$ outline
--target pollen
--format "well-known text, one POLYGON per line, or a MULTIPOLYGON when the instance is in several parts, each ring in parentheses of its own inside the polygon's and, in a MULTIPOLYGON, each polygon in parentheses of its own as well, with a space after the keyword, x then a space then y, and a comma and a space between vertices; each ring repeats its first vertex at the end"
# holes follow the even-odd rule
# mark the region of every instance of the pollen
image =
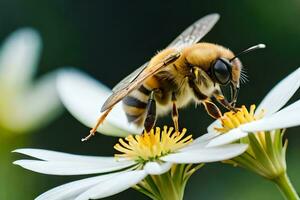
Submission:
POLYGON ((258 115, 254 115, 254 110, 255 112, 256 107, 255 105, 251 105, 249 110, 243 105, 242 107, 237 109, 237 111, 231 111, 224 113, 224 114, 220 119, 222 123, 222 127, 218 128, 219 127, 215 127, 215 131, 216 130, 221 133, 224 133, 230 131, 230 130, 238 127, 242 124, 248 123, 252 121, 254 121, 260 119, 264 116, 264 111, 262 110, 258 115))
POLYGON ((158 127, 152 129, 149 133, 145 132, 141 135, 129 135, 124 139, 120 138, 118 143, 114 147, 119 153, 115 154, 115 158, 124 158, 140 162, 153 161, 158 159, 163 156, 173 152, 175 152, 188 144, 192 142, 192 135, 185 136, 187 131, 185 128, 180 132, 175 132, 173 127, 168 128, 167 126, 164 126, 162 130, 158 127))

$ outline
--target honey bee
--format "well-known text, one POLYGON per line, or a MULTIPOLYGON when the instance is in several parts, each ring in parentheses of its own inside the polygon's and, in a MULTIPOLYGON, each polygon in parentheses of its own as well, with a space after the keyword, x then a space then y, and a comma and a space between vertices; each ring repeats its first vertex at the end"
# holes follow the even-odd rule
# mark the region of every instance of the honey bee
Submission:
POLYGON ((234 109, 240 84, 242 65, 238 57, 241 55, 256 49, 264 48, 265 44, 260 44, 249 48, 236 55, 230 50, 220 45, 204 42, 198 43, 212 28, 219 19, 219 14, 210 14, 195 22, 183 32, 163 50, 157 53, 154 57, 132 73, 126 77, 113 88, 113 94, 106 100, 101 109, 102 114, 88 136, 82 140, 86 140, 94 134, 116 103, 123 100, 123 107, 129 122, 136 124, 138 126, 144 126, 145 131, 149 132, 156 122, 156 118, 171 111, 174 125, 177 132, 179 128, 178 123, 178 108, 182 108, 192 102, 203 104, 208 114, 212 117, 217 119, 222 115, 219 109, 212 100, 213 97, 224 107, 230 110, 234 109), (231 90, 230 102, 223 94, 220 86, 226 86, 229 85, 231 90))

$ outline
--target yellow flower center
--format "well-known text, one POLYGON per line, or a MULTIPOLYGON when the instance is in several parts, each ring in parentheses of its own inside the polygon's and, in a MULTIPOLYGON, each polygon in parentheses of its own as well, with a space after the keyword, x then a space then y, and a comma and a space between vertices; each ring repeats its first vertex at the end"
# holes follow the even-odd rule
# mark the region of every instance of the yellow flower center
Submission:
POLYGON ((140 162, 151 161, 158 159, 160 157, 170 153, 175 152, 188 144, 192 141, 192 134, 185 137, 187 129, 183 129, 182 132, 173 132, 174 129, 171 127, 164 126, 163 131, 157 126, 155 130, 153 129, 148 133, 145 132, 141 135, 129 135, 124 139, 120 138, 118 143, 113 147, 121 153, 115 155, 116 158, 125 158, 138 161, 140 162))
POLYGON ((237 111, 231 111, 224 113, 222 117, 221 116, 222 127, 218 128, 219 127, 215 127, 215 128, 218 132, 223 133, 230 131, 230 130, 238 127, 242 124, 248 123, 252 121, 254 121, 260 119, 264 116, 264 111, 262 110, 259 114, 255 115, 254 114, 255 109, 256 107, 255 105, 251 105, 249 111, 247 109, 244 105, 242 107, 237 109, 237 111))

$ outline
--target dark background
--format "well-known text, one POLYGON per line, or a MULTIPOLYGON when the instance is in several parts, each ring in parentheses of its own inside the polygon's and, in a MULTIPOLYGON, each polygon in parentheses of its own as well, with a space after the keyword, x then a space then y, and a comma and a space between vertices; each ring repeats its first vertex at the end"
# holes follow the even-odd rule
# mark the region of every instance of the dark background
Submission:
MULTIPOLYGON (((221 19, 215 27, 203 40, 209 42, 220 44, 236 52, 258 43, 265 43, 268 48, 247 55, 241 58, 243 63, 246 68, 250 81, 242 86, 238 103, 248 105, 253 103, 258 104, 263 97, 276 83, 298 67, 300 63, 299 55, 300 35, 300 1, 296 0, 252 1, 199 1, 195 0, 184 1, 100 1, 32 0, 1 0, 0 5, 0 40, 2 41, 13 31, 22 27, 32 27, 41 33, 43 44, 43 48, 38 76, 64 66, 73 66, 81 69, 111 87, 116 84, 119 80, 152 57, 156 51, 162 49, 185 28, 199 18, 209 13, 216 12, 221 14, 221 19)), ((200 199, 242 199, 246 200, 269 199, 282 199, 275 185, 247 171, 224 164, 213 163, 205 166, 192 177, 187 186, 185 199, 193 200, 200 199)), ((7 140, 11 149, 23 147, 31 147, 56 150, 66 152, 90 155, 112 155, 114 151, 112 147, 118 139, 100 135, 85 143, 81 143, 80 139, 87 133, 88 129, 82 125, 66 112, 49 126, 30 135, 11 138, 7 140)), ((10 173, 21 172, 22 176, 6 180, 8 189, 4 191, 6 199, 32 199, 46 190, 71 180, 76 180, 83 177, 62 177, 37 174, 12 165, 10 173)), ((204 133, 207 126, 212 120, 205 113, 202 107, 195 109, 193 105, 188 108, 180 111, 180 124, 188 129, 195 137, 204 133)), ((297 153, 299 152, 299 128, 288 129, 289 146, 287 154, 288 170, 296 189, 300 190, 300 177, 298 167, 300 163, 297 153)), ((145 199, 147 198, 132 189, 107 199, 145 199)), ((158 120, 160 124, 170 124, 170 118, 158 120)), ((16 154, 13 159, 19 158, 16 154)), ((298 93, 294 99, 298 98, 298 93)))

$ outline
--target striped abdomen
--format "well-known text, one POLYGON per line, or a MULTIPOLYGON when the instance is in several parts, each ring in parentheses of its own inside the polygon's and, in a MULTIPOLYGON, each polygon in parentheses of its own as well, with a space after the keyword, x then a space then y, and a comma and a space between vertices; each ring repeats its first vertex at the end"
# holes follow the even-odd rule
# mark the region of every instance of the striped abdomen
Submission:
POLYGON ((123 107, 127 117, 128 121, 129 122, 133 123, 139 126, 142 126, 144 121, 146 112, 146 108, 150 94, 151 94, 151 89, 150 89, 143 85, 142 84, 139 88, 133 91, 127 96, 123 99, 123 107))

